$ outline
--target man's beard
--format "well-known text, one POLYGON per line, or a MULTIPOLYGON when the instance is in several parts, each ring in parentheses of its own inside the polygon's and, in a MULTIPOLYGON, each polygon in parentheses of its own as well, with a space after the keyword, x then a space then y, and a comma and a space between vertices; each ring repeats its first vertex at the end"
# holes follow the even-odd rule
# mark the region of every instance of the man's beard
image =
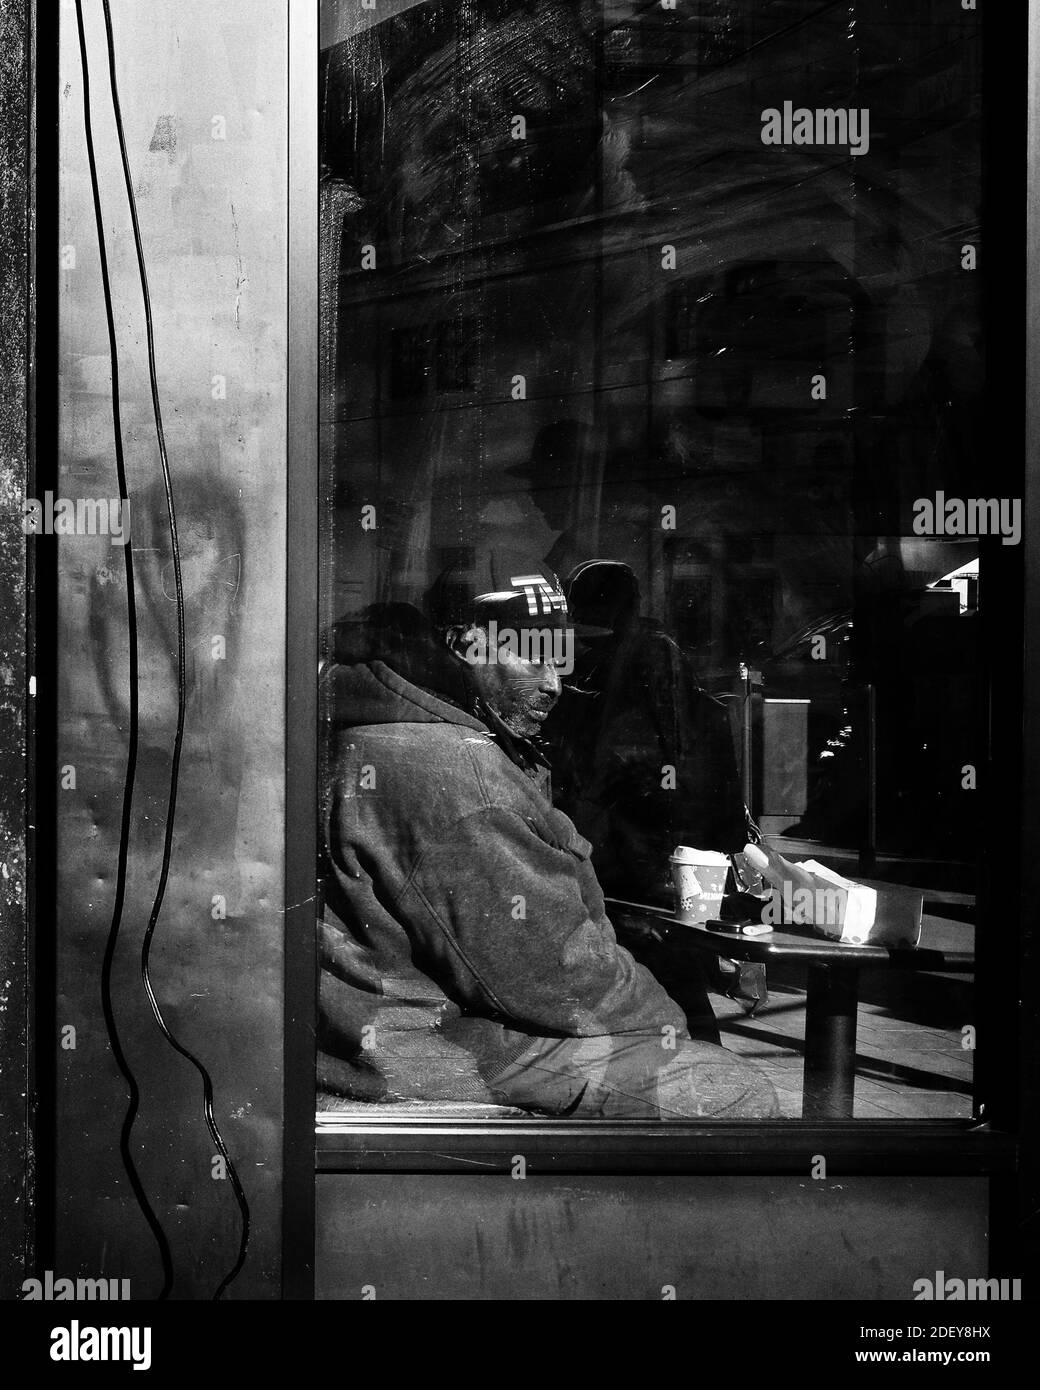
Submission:
POLYGON ((475 702, 492 712, 512 736, 527 739, 537 739, 548 715, 556 705, 559 695, 540 689, 538 678, 516 673, 504 680, 488 681, 480 678, 474 668, 468 667, 467 676, 475 702))
POLYGON ((556 703, 555 699, 538 696, 521 696, 503 705, 495 699, 487 702, 508 730, 514 735, 528 739, 535 738, 539 735, 546 718, 556 703))
POLYGON ((557 703, 558 697, 535 687, 533 683, 521 679, 508 682, 505 686, 486 692, 483 700, 512 735, 527 739, 534 739, 538 737, 547 717, 557 703))

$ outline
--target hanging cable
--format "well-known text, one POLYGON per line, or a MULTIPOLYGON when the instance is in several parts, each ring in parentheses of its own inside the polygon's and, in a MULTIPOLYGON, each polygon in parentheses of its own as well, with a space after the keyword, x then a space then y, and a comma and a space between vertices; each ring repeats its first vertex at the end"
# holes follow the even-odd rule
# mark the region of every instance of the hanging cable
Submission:
MULTIPOLYGON (((153 988, 150 973, 151 949, 169 878, 187 703, 186 675, 185 601, 172 479, 164 433, 155 359, 154 328, 148 279, 120 103, 113 29, 109 0, 102 0, 105 27, 111 94, 121 162, 132 225, 146 325, 148 366, 152 405, 165 494, 174 570, 177 629, 177 718, 172 756, 160 875, 142 942, 140 964, 142 983, 156 1022, 167 1043, 193 1066, 202 1081, 206 1125, 223 1162, 242 1218, 238 1258, 216 1288, 213 1298, 218 1301, 244 1266, 250 1233, 250 1210, 246 1195, 215 1118, 213 1081, 203 1063, 175 1036, 167 1024, 153 988)), ((173 1273, 168 1244, 153 1213, 151 1223, 163 1257, 164 1284, 158 1298, 167 1299, 173 1287, 173 1273)), ((137 1090, 134 1082, 132 1088, 133 1103, 128 1111, 123 1135, 124 1163, 129 1155, 129 1141, 137 1111, 137 1090)), ((102 246, 105 239, 97 193, 95 207, 102 246)), ((87 55, 81 22, 80 34, 86 84, 87 55)), ((122 466, 121 424, 116 426, 119 438, 118 457, 122 466)), ((136 644, 136 612, 134 608, 134 636, 136 644)), ((113 362, 116 357, 112 324, 113 362)), ((124 792, 124 815, 129 815, 124 792)), ((116 949, 110 935, 109 949, 116 949)), ((150 1212, 145 1199, 143 1210, 150 1212)))
MULTIPOLYGON (((172 1257, 165 1233, 149 1202, 128 1143, 140 1103, 140 1089, 123 1049, 115 1018, 112 996, 112 972, 124 911, 134 790, 138 757, 139 727, 139 648, 132 546, 128 543, 123 545, 127 601, 127 623, 129 654, 128 694, 129 704, 127 756, 123 790, 113 911, 103 958, 101 977, 101 1003, 107 1033, 115 1062, 129 1089, 128 1104, 120 1134, 120 1155, 133 1193, 158 1245, 165 1286, 172 1280, 172 1257)), ((85 138, 99 248, 101 274, 111 361, 112 412, 116 469, 121 506, 129 504, 121 418, 120 373, 108 259, 93 134, 88 60, 81 0, 75 2, 82 71, 85 138)))

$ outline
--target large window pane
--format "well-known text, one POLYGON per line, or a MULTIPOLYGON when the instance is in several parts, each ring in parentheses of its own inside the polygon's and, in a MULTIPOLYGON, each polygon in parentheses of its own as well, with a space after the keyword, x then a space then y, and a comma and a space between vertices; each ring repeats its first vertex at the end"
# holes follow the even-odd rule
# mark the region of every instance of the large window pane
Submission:
MULTIPOLYGON (((466 0, 330 9, 322 55, 323 618, 325 793, 332 860, 326 951, 326 1090, 358 1100, 496 1101, 540 1112, 537 1087, 490 1090, 479 1044, 465 1042, 467 1020, 538 1038, 617 1037, 627 1016, 590 995, 587 1028, 529 1003, 532 962, 515 943, 566 930, 574 884, 542 845, 590 864, 609 901, 595 949, 639 961, 668 1005, 632 1003, 632 1031, 659 1035, 684 1016, 690 1033, 758 1066, 788 1116, 802 1114, 805 1035, 821 985, 806 959, 743 961, 653 916, 674 906, 670 853, 678 843, 731 856, 758 836, 787 861, 813 860, 859 883, 916 888, 932 967, 837 954, 829 966, 858 996, 855 1099, 814 1101, 870 1118, 971 1115, 971 962, 978 827, 972 791, 984 746, 976 615, 985 600, 985 533, 1014 525, 1011 506, 956 517, 943 503, 985 493, 981 308, 975 271, 980 198, 978 25, 957 6, 868 0, 850 5, 703 0, 669 6, 608 0, 466 0), (555 708, 530 744, 554 808, 529 845, 484 831, 476 862, 461 867, 439 839, 465 815, 457 768, 438 785, 451 806, 412 804, 361 755, 375 723, 406 743, 418 767, 436 754, 413 718, 370 707, 351 672, 376 660, 470 718, 475 707, 432 673, 452 668, 430 595, 449 593, 455 609, 534 572, 558 580, 569 606, 555 708), (504 853, 541 879, 548 922, 532 926, 509 883, 481 896, 472 884, 501 872, 504 853), (465 941, 496 911, 516 912, 514 938, 495 927, 488 970, 517 986, 518 1004, 488 984, 465 941), (448 908, 425 900, 423 928, 401 901, 436 856, 448 908), (377 909, 402 932, 394 948, 371 924, 377 909), (443 1006, 452 1047, 426 1029, 443 1006)), ((721 915, 768 924, 768 890, 736 865, 721 915)), ((811 922, 795 919, 773 929, 820 942, 811 922)), ((621 1066, 607 1043, 596 1065, 621 1066)))

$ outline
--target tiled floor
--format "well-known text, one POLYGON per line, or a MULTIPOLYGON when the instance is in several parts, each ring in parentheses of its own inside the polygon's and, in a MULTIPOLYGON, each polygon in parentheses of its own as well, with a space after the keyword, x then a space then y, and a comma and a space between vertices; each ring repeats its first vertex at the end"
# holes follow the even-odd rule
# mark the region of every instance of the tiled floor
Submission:
MULTIPOLYGON (((856 1081, 854 1111, 855 1118, 896 1119, 970 1118, 972 1111, 972 1052, 964 1048, 963 1026, 970 1024, 971 982, 960 976, 920 975, 896 980, 880 971, 864 978, 858 1015, 856 1081)), ((784 1117, 801 1117, 805 1006, 805 977, 789 969, 780 977, 777 971, 769 977, 769 999, 750 1017, 741 1003, 714 995, 711 1001, 719 1021, 723 1045, 753 1060, 767 1072, 777 1091, 784 1117)))
MULTIPOLYGON (((866 1118, 971 1118, 973 1052, 963 1047, 965 1026, 973 1023, 973 989, 970 977, 895 970, 866 971, 860 976, 854 1116, 866 1118)), ((784 1116, 801 1117, 806 979, 804 969, 769 970, 769 999, 749 1017, 740 1003, 711 995, 724 1045, 756 1061, 773 1079, 784 1116)), ((879 860, 876 874, 880 880, 925 886, 925 921, 934 941, 953 948, 970 948, 974 939, 974 874, 967 865, 917 861, 888 855, 879 860)), ((855 852, 776 836, 772 842, 782 853, 798 860, 808 854, 840 872, 856 878, 859 873, 855 852)))

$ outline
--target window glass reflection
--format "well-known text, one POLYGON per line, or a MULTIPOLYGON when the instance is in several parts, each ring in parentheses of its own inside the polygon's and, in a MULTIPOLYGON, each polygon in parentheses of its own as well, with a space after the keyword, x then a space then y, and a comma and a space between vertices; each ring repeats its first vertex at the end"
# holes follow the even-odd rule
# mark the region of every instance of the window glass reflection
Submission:
POLYGON ((617 0, 471 0, 328 8, 321 60, 324 885, 321 1084, 329 1103, 468 1102, 582 1117, 969 1116, 971 988, 977 824, 971 792, 983 745, 976 615, 984 594, 978 534, 922 517, 921 501, 978 496, 983 341, 974 267, 979 214, 979 80, 977 24, 954 6, 869 0, 849 6, 699 0, 670 7, 617 0), (812 860, 893 906, 896 888, 915 889, 933 970, 840 943, 841 921, 767 920, 776 885, 740 855, 751 842, 790 865, 812 860), (730 933, 676 922, 676 845, 728 857, 723 900, 708 904, 730 933), (810 1076, 823 976, 811 948, 831 939, 848 1027, 810 1076), (785 955, 732 930, 741 921, 793 942, 785 955))

